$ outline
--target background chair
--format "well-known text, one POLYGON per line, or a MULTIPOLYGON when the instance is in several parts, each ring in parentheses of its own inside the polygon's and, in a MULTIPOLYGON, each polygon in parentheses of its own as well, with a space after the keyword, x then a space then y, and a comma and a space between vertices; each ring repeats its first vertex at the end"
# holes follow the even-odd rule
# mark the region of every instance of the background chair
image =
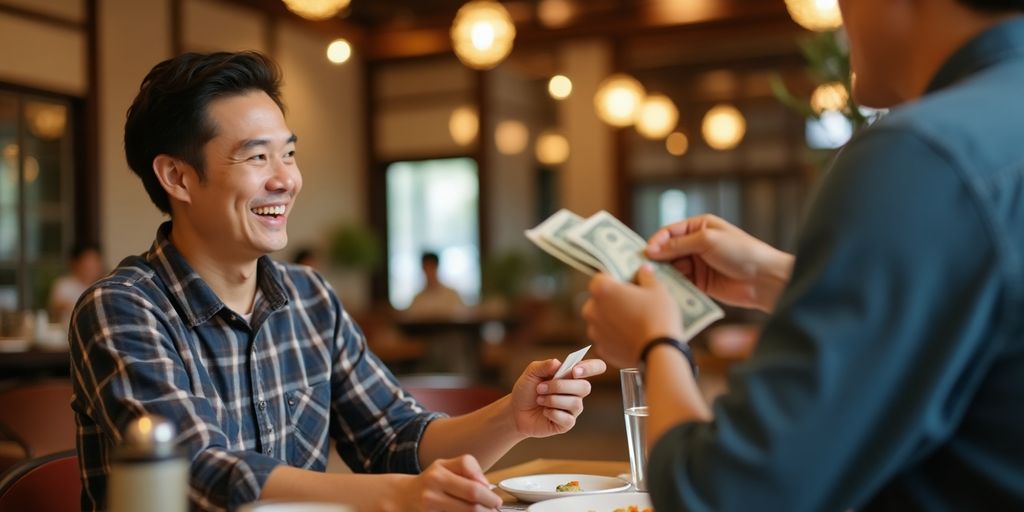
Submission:
POLYGON ((28 459, 11 468, 0 480, 0 512, 19 512, 26 511, 59 512, 80 510, 81 481, 80 480, 77 454, 73 449, 44 456, 28 459))
POLYGON ((455 416, 474 411, 503 397, 507 393, 500 389, 489 386, 475 384, 470 380, 464 377, 453 375, 414 375, 399 378, 403 387, 418 401, 429 410, 442 412, 455 416))
POLYGON ((44 380, 15 387, 0 391, 0 438, 6 441, 5 445, 13 445, 19 447, 24 453, 25 458, 37 457, 75 448, 76 426, 70 404, 72 390, 69 380, 44 380))

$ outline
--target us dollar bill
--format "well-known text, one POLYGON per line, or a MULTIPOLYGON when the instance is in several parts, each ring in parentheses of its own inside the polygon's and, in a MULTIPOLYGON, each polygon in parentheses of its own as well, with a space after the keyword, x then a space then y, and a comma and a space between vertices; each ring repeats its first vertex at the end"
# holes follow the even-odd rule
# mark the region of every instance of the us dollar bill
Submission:
POLYGON ((607 270, 602 265, 600 261, 569 240, 566 235, 570 229, 583 223, 585 219, 566 209, 561 209, 536 227, 526 231, 526 236, 536 245, 549 254, 588 275, 607 270))
POLYGON ((584 251, 599 263, 599 268, 620 281, 631 281, 643 263, 650 263, 657 278, 668 290, 681 309, 683 318, 683 341, 687 342, 709 325, 724 316, 720 307, 669 264, 650 261, 644 255, 646 241, 606 211, 601 211, 567 229, 562 235, 574 246, 584 251))

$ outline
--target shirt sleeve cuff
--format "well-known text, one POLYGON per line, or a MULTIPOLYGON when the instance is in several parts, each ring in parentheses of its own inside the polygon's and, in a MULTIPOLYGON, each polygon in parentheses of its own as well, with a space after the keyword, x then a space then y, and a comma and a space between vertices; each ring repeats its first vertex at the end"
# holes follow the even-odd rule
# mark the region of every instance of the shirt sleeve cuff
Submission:
POLYGON ((433 412, 420 415, 404 427, 398 434, 395 444, 395 448, 389 464, 389 470, 394 472, 412 474, 417 474, 423 471, 419 458, 419 447, 426 428, 433 420, 449 417, 445 414, 433 412))

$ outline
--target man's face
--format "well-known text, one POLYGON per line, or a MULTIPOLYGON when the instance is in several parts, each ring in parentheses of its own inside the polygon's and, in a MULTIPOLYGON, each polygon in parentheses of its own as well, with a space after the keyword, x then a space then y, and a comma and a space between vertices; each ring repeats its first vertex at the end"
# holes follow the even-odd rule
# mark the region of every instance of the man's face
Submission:
POLYGON ((216 136, 203 147, 206 181, 194 185, 190 192, 190 204, 186 211, 187 221, 191 223, 208 249, 215 255, 244 259, 255 259, 262 255, 282 249, 287 245, 287 219, 302 184, 301 175, 295 161, 295 137, 286 124, 280 108, 266 93, 259 91, 214 100, 207 106, 207 116, 215 128, 216 136))
POLYGON ((907 0, 838 0, 850 45, 851 67, 854 75, 853 96, 859 104, 876 108, 889 108, 905 101, 899 92, 906 68, 901 59, 902 50, 907 48, 907 39, 912 28, 912 2, 907 0))

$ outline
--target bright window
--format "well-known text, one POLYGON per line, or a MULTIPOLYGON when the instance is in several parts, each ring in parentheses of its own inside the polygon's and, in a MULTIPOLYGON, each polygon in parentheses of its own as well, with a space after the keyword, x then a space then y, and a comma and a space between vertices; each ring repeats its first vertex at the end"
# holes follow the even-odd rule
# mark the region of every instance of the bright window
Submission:
POLYGON ((478 206, 479 188, 476 162, 470 158, 446 159, 392 163, 387 169, 386 180, 388 219, 388 277, 390 302, 397 309, 407 308, 424 283, 421 267, 421 255, 425 252, 436 252, 440 257, 439 279, 446 285, 456 290, 467 304, 478 304, 480 293, 480 263, 478 206))

